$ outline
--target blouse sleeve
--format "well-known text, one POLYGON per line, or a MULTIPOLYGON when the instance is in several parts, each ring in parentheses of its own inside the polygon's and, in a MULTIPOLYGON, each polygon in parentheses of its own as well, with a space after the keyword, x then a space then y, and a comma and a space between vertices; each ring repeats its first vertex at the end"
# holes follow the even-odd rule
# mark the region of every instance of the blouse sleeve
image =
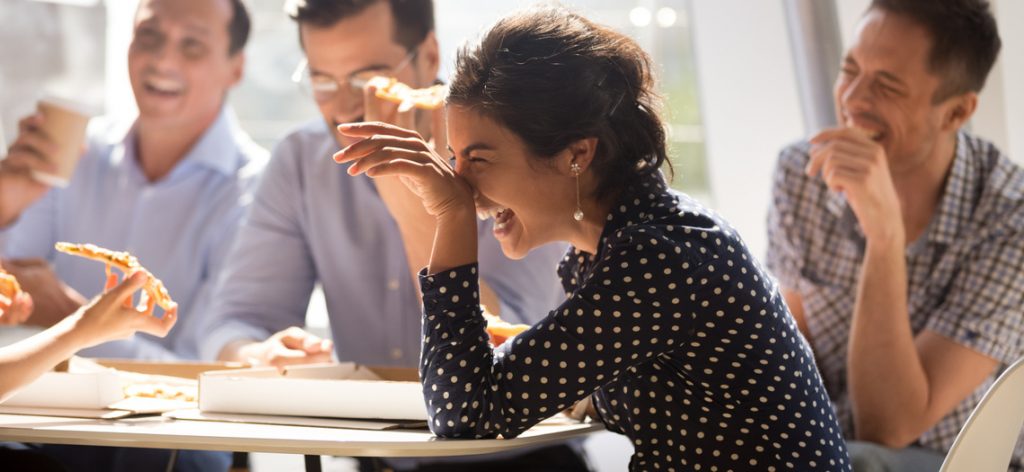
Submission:
POLYGON ((633 235, 608 248, 608 256, 594 265, 590 279, 540 322, 501 347, 491 350, 478 303, 477 266, 469 265, 433 275, 421 275, 424 305, 423 342, 420 373, 431 429, 437 436, 459 438, 514 437, 541 421, 565 409, 642 362, 676 348, 686 337, 695 316, 689 288, 708 289, 709 270, 666 238, 633 235))

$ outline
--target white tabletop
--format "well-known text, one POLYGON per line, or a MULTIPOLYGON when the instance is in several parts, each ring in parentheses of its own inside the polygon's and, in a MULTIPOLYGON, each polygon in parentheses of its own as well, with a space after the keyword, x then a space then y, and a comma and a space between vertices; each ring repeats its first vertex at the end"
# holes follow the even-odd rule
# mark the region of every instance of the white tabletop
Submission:
POLYGON ((313 455, 390 457, 458 456, 491 453, 558 442, 604 429, 602 425, 573 423, 568 420, 542 423, 514 439, 464 440, 438 439, 427 430, 402 430, 380 431, 314 427, 231 423, 227 422, 174 420, 161 417, 149 417, 108 421, 102 420, 39 416, 0 415, 0 440, 24 442, 84 445, 283 453, 313 455))

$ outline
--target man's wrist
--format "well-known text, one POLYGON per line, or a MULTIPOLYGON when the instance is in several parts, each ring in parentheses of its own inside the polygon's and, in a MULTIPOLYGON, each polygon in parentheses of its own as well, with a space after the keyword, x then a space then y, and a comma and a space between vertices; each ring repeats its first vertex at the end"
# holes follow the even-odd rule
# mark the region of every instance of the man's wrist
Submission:
POLYGON ((903 254, 906 246, 906 241, 905 234, 902 228, 902 223, 891 225, 886 225, 870 234, 866 235, 866 253, 869 255, 873 254, 878 255, 894 253, 903 254))
POLYGON ((218 355, 218 360, 226 362, 244 362, 253 363, 248 359, 251 357, 259 357, 257 351, 261 343, 255 340, 249 339, 241 339, 230 342, 223 347, 218 355))
POLYGON ((0 230, 8 228, 16 221, 18 216, 17 214, 11 215, 10 207, 12 203, 5 193, 6 187, 7 187, 6 178, 0 175, 0 230))

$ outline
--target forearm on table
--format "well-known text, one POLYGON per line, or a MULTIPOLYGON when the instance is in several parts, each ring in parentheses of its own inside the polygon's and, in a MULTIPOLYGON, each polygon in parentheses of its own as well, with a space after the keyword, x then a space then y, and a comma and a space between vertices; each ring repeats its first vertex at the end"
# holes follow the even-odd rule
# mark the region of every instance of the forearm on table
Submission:
POLYGON ((928 379, 916 347, 908 313, 907 276, 903 241, 898 239, 878 244, 868 243, 859 282, 850 335, 848 357, 848 382, 857 438, 896 447, 906 446, 921 434, 920 423, 928 408, 929 398, 929 386, 928 379))

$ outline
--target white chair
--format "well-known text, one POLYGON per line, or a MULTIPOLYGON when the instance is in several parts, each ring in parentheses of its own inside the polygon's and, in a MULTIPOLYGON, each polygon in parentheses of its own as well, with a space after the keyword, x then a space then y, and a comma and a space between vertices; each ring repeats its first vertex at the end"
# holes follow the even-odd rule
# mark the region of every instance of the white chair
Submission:
POLYGON ((1019 359, 1001 374, 976 407, 958 435, 945 459, 940 472, 1005 472, 1008 468, 1011 457, 1024 423, 1024 359, 1019 359))

